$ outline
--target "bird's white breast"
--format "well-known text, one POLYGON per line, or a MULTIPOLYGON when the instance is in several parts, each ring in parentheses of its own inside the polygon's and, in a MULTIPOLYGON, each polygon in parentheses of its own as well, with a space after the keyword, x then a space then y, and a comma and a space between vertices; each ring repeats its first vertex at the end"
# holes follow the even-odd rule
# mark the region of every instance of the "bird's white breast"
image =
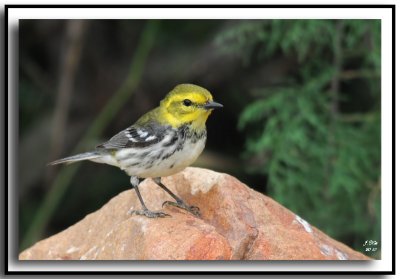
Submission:
POLYGON ((161 177, 171 175, 180 171, 194 162, 205 148, 206 136, 199 138, 195 141, 190 139, 179 138, 174 144, 168 145, 175 134, 172 133, 165 136, 163 140, 147 148, 125 148, 116 152, 115 157, 119 167, 131 176, 136 176, 144 178, 151 177, 161 177))

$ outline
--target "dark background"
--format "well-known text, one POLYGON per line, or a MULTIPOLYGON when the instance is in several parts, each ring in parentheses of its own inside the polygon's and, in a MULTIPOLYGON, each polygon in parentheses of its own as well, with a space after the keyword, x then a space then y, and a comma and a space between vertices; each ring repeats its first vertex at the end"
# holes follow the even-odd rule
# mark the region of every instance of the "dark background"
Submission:
POLYGON ((272 197, 329 235, 370 256, 380 259, 380 249, 366 253, 363 243, 369 240, 380 240, 380 20, 163 20, 159 21, 133 20, 20 20, 19 36, 19 228, 20 250, 27 248, 38 240, 63 230, 99 208, 116 194, 130 188, 129 177, 117 168, 89 162, 67 166, 46 167, 50 161, 90 149, 132 124, 144 113, 158 105, 159 101, 178 83, 193 83, 207 88, 224 108, 213 113, 207 122, 208 138, 206 149, 195 165, 231 174, 251 187, 272 197))

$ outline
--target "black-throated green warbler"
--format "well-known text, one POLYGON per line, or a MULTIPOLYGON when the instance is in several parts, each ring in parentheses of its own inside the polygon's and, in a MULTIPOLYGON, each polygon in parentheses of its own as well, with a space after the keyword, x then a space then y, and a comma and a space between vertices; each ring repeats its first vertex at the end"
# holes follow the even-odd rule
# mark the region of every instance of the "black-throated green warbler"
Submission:
POLYGON ((118 167, 126 172, 131 178, 131 183, 142 205, 142 210, 131 210, 133 214, 142 215, 152 218, 170 216, 162 211, 150 211, 143 201, 138 188, 140 182, 146 178, 152 178, 154 182, 171 195, 177 202, 164 202, 186 210, 199 217, 199 211, 197 207, 188 205, 168 189, 161 181, 161 177, 168 176, 180 171, 194 162, 204 149, 207 135, 205 123, 212 110, 224 106, 213 101, 213 98, 209 91, 199 86, 190 84, 182 84, 177 86, 161 101, 159 106, 145 114, 133 125, 115 135, 108 141, 100 145, 93 151, 80 154, 55 161, 49 164, 71 163, 83 160, 88 160, 100 163, 104 163, 118 167))

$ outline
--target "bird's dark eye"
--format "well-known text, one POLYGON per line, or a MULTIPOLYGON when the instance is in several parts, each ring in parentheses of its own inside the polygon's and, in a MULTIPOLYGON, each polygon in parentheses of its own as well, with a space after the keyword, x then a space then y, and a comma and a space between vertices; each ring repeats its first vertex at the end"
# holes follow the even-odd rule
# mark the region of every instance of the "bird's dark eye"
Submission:
POLYGON ((188 106, 192 105, 192 101, 188 99, 184 99, 186 100, 183 100, 183 104, 186 106, 188 106))

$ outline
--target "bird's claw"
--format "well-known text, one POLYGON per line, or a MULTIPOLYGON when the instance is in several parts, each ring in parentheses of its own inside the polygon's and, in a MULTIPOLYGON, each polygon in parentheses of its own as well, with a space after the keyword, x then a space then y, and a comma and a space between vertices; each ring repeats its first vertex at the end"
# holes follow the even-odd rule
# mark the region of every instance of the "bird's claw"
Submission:
POLYGON ((149 218, 159 218, 170 217, 172 216, 168 214, 161 211, 151 211, 147 209, 143 210, 130 210, 129 213, 131 214, 145 216, 149 218))
POLYGON ((183 202, 179 202, 165 201, 162 205, 163 208, 165 205, 169 205, 177 207, 185 210, 189 212, 195 216, 197 217, 201 217, 200 211, 199 207, 195 206, 190 206, 186 204, 183 202))

